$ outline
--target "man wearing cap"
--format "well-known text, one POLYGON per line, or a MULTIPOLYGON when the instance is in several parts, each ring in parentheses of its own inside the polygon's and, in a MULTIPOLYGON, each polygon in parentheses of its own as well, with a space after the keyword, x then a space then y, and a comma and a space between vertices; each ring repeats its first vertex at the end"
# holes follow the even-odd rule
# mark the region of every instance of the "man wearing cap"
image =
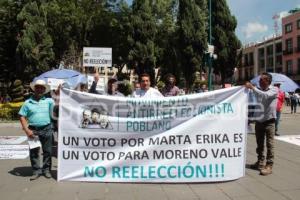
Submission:
POLYGON ((30 180, 34 180, 38 178, 43 174, 47 179, 52 177, 50 172, 51 168, 52 144, 52 139, 53 131, 51 123, 51 118, 54 102, 51 98, 46 98, 44 95, 50 91, 50 87, 46 84, 44 80, 38 80, 30 84, 31 89, 34 91, 34 95, 24 102, 19 112, 20 120, 22 127, 29 139, 33 139, 37 138, 40 140, 43 152, 43 164, 41 168, 39 160, 40 159, 39 152, 39 148, 30 149, 30 158, 33 174, 30 180))
POLYGON ((249 82, 245 83, 245 87, 252 90, 257 100, 257 104, 261 106, 261 109, 258 113, 257 110, 254 114, 254 118, 256 122, 255 127, 255 131, 257 146, 256 150, 257 156, 257 162, 249 166, 253 169, 260 170, 260 175, 268 175, 272 173, 273 162, 274 158, 274 143, 275 125, 276 115, 277 93, 277 89, 271 85, 272 79, 272 75, 268 73, 262 73, 260 77, 259 84, 259 88, 257 88, 249 82), (264 155, 264 145, 266 138, 266 146, 267 150, 266 161, 266 165, 264 165, 265 156, 264 155))

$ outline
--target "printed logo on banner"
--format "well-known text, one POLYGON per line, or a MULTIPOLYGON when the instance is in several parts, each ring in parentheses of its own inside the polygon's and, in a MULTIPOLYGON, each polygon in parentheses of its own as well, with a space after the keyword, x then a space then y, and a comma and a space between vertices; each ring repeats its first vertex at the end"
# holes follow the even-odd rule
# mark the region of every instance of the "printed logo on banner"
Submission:
POLYGON ((90 108, 83 109, 82 115, 81 126, 80 126, 81 128, 100 129, 108 129, 113 130, 112 124, 110 123, 109 118, 108 119, 109 113, 104 108, 100 107, 99 108, 93 107, 88 107, 90 108))

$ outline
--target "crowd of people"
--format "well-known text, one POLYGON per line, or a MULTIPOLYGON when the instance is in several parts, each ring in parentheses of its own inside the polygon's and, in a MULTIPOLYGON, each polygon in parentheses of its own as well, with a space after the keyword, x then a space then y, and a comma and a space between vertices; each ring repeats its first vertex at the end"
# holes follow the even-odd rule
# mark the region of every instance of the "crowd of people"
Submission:
MULTIPOLYGON (((33 172, 31 180, 34 180, 43 175, 47 178, 51 178, 51 161, 53 136, 52 113, 58 117, 59 92, 62 85, 54 92, 53 98, 46 98, 45 94, 49 92, 49 87, 44 80, 38 80, 30 85, 34 93, 30 98, 25 101, 19 112, 21 125, 28 138, 34 139, 36 136, 41 142, 43 153, 43 165, 39 167, 39 160, 40 156, 37 149, 30 149, 30 159, 33 172)), ((256 150, 257 156, 257 161, 249 168, 260 170, 260 175, 268 175, 272 173, 272 169, 274 162, 274 135, 278 135, 278 128, 280 116, 284 102, 286 98, 285 94, 280 89, 280 84, 271 85, 272 77, 269 73, 262 73, 260 79, 258 88, 248 82, 244 86, 251 91, 257 102, 261 104, 263 108, 260 112, 255 112, 260 116, 252 116, 255 120, 255 131, 257 146, 256 150), (265 139, 267 151, 266 157, 264 154, 265 139)), ((176 85, 176 79, 174 75, 168 74, 165 80, 165 86, 160 90, 152 87, 149 74, 143 74, 139 77, 139 81, 134 83, 134 90, 130 96, 136 98, 150 98, 174 96, 180 95, 180 90, 176 85)), ((108 80, 106 93, 101 95, 119 96, 121 97, 125 95, 118 91, 118 81, 115 77, 108 80)), ((99 75, 95 74, 91 88, 88 90, 84 83, 78 86, 78 90, 96 94, 100 93, 95 89, 99 80, 99 75)), ((195 92, 204 92, 208 91, 205 84, 197 86, 195 92)), ((294 100, 291 98, 292 112, 296 112, 294 100)), ((92 116, 92 112, 83 113, 88 116, 92 116)), ((295 96, 293 93, 291 96, 295 96)))
MULTIPOLYGON (((145 73, 140 75, 139 79, 140 80, 133 83, 133 89, 134 89, 133 93, 129 96, 137 98, 140 97, 148 98, 149 97, 161 97, 176 96, 181 95, 186 93, 181 89, 179 89, 176 85, 176 80, 175 76, 171 74, 167 74, 164 82, 165 86, 160 90, 156 87, 151 87, 151 84, 150 75, 149 75, 145 73)), ((108 80, 107 86, 107 90, 106 94, 108 95, 117 96, 126 96, 118 90, 118 81, 116 78, 112 78, 108 80)), ((99 94, 103 94, 95 89, 99 80, 99 74, 96 73, 94 76, 94 80, 90 89, 89 90, 90 93, 99 94)), ((194 88, 193 93, 197 93, 206 92, 208 91, 206 84, 203 84, 197 83, 194 88)))
MULTIPOLYGON (((52 92, 52 97, 47 99, 46 94, 49 94, 50 88, 44 80, 37 80, 30 85, 33 92, 33 95, 26 100, 19 111, 21 125, 28 138, 31 139, 38 138, 41 143, 41 147, 43 151, 43 163, 41 167, 39 164, 40 157, 39 148, 30 149, 30 158, 33 174, 30 180, 34 180, 43 175, 47 178, 51 178, 51 164, 52 166, 51 158, 52 154, 53 132, 56 128, 52 118, 57 119, 58 113, 60 90, 61 87, 69 87, 66 85, 60 85, 56 90, 52 92)), ((168 96, 175 96, 180 94, 180 90, 176 85, 176 77, 170 74, 166 77, 166 83, 161 93, 158 89, 151 87, 150 75, 146 74, 142 74, 139 78, 139 82, 134 82, 134 90, 130 97, 141 98, 148 98, 168 96)), ((118 91, 118 80, 115 78, 110 78, 107 83, 107 92, 103 95, 118 96, 123 96, 125 95, 118 91)), ((91 88, 88 91, 85 84, 80 84, 77 89, 83 92, 88 92, 96 94, 100 94, 96 89, 97 83, 99 80, 99 74, 95 74, 91 88)), ((92 111, 91 113, 85 113, 85 115, 92 115, 92 111)), ((204 86, 202 91, 207 91, 204 86)), ((95 110, 93 113, 97 113, 95 110)))

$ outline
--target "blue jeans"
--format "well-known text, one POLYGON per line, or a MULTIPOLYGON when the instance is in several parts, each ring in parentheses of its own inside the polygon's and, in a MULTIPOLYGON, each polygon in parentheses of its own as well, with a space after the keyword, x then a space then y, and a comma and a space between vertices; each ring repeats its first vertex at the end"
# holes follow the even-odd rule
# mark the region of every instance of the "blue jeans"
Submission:
POLYGON ((33 131, 34 135, 38 136, 41 143, 42 148, 43 152, 43 163, 41 168, 40 163, 40 159, 39 152, 40 148, 38 148, 30 149, 30 157, 31 165, 33 170, 33 174, 39 174, 46 171, 50 172, 52 163, 51 157, 52 155, 52 146, 53 130, 52 125, 46 125, 48 126, 40 127, 33 127, 29 126, 29 130, 30 129, 33 131))
POLYGON ((281 115, 281 112, 280 111, 276 111, 276 115, 275 128, 275 133, 277 133, 280 119, 281 115))

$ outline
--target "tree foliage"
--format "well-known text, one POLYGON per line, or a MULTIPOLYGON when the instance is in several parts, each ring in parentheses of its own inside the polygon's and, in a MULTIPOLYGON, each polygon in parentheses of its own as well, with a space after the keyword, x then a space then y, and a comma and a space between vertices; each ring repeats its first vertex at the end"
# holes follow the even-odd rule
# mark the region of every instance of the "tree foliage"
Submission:
POLYGON ((235 31, 237 24, 235 17, 231 15, 230 11, 226 2, 226 0, 212 0, 212 32, 213 40, 212 42, 215 47, 215 52, 218 57, 213 63, 214 73, 220 74, 222 79, 222 83, 223 83, 232 77, 234 68, 236 67, 238 59, 237 56, 237 51, 241 45, 239 39, 235 36, 235 31))
POLYGON ((180 63, 179 59, 177 55, 179 54, 178 49, 177 40, 178 42, 177 30, 178 32, 178 27, 176 23, 177 18, 178 4, 178 0, 161 0, 156 2, 155 6, 153 8, 153 13, 155 14, 155 18, 157 26, 157 31, 158 29, 157 36, 155 42, 157 46, 156 50, 157 64, 161 69, 161 77, 169 73, 176 75, 179 79, 180 73, 180 69, 178 63, 180 63))
POLYGON ((36 1, 26 4, 18 15, 17 19, 23 26, 20 35, 17 48, 17 53, 20 57, 21 62, 23 67, 23 72, 27 77, 32 78, 37 75, 45 71, 50 69, 51 64, 54 60, 54 53, 52 49, 53 44, 51 36, 48 34, 47 27, 46 14, 41 5, 40 7, 36 1))
MULTIPOLYGON (((53 0, 49 1, 43 0, 34 1, 30 0, 1 0, 0 5, 0 68, 3 72, 3 77, 9 80, 13 76, 27 82, 41 73, 54 67, 62 60, 67 65, 81 66, 82 51, 84 47, 111 47, 113 51, 113 65, 119 67, 119 76, 124 66, 135 69, 136 74, 149 73, 153 84, 159 80, 154 80, 154 69, 158 66, 161 70, 161 78, 164 74, 171 73, 177 76, 177 80, 185 79, 188 87, 192 85, 194 74, 203 70, 205 53, 207 47, 208 31, 208 17, 207 0, 133 0, 131 5, 127 5, 128 0, 53 0)), ((216 47, 218 58, 214 63, 215 73, 220 73, 225 78, 230 76, 236 61, 236 50, 240 44, 234 33, 236 26, 236 19, 231 15, 225 0, 213 1, 213 43, 216 47)))
POLYGON ((20 70, 16 66, 16 59, 15 55, 16 51, 16 48, 18 44, 17 38, 19 29, 18 27, 17 18, 18 13, 19 13, 24 5, 24 1, 12 1, 6 0, 4 1, 0 1, 0 64, 1 78, 4 82, 8 82, 10 80, 15 78, 14 76, 16 72, 20 70))
POLYGON ((179 3, 178 20, 179 32, 178 30, 179 36, 179 42, 178 40, 179 45, 181 64, 181 68, 188 87, 192 85, 193 77, 194 73, 201 70, 203 56, 207 46, 207 38, 206 25, 207 17, 205 13, 204 7, 200 7, 194 0, 180 0, 179 3))
POLYGON ((135 68, 138 75, 143 73, 149 73, 153 84, 154 76, 154 68, 156 65, 157 58, 155 54, 157 48, 155 43, 155 39, 157 34, 157 27, 155 22, 155 18, 152 11, 152 6, 154 5, 154 1, 148 0, 134 0, 132 3, 132 8, 131 21, 130 34, 128 38, 130 47, 130 49, 128 57, 132 64, 135 68))

